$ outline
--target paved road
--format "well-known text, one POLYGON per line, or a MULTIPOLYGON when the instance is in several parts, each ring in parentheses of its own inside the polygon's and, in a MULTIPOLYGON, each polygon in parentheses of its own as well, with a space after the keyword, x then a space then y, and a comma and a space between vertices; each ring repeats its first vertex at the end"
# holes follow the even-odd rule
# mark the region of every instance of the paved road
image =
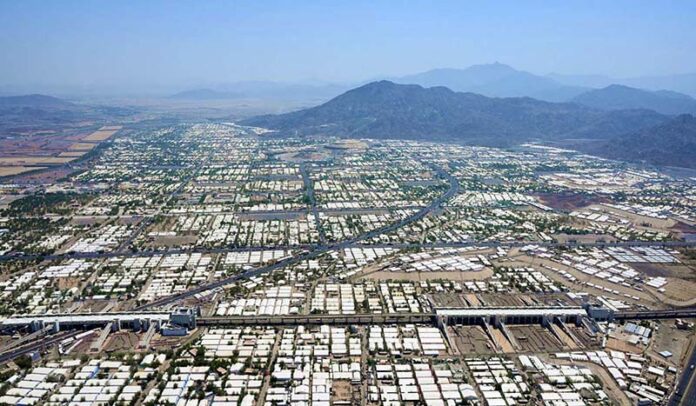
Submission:
POLYGON ((690 367, 696 365, 696 347, 693 347, 688 362, 687 362, 674 392, 668 403, 669 406, 676 406, 681 405, 696 406, 696 371, 690 367))

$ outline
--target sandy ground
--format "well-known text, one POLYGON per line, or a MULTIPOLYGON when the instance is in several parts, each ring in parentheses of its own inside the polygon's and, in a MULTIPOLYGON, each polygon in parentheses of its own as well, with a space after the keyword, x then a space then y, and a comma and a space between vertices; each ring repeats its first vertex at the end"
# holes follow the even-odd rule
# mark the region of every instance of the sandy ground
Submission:
POLYGON ((122 127, 119 126, 113 126, 109 127, 104 127, 88 135, 87 137, 83 138, 83 141, 102 141, 106 140, 112 136, 116 132, 122 127))
POLYGON ((80 151, 88 151, 94 148, 97 144, 80 142, 81 143, 75 143, 71 145, 70 144, 69 150, 80 151))
POLYGON ((59 155, 59 157, 80 157, 86 154, 87 151, 64 151, 66 152, 61 152, 59 155))
POLYGON ((657 331, 654 331, 652 339, 649 347, 649 351, 655 359, 659 359, 665 363, 673 366, 679 364, 687 349, 691 338, 694 334, 690 331, 676 329, 674 322, 670 320, 667 320, 659 323, 657 331), (673 353, 672 357, 665 358, 658 353, 665 350, 673 353))
POLYGON ((514 353, 516 352, 511 343, 507 339, 504 335, 502 331, 494 327, 490 327, 490 330, 495 339, 502 349, 503 353, 514 353))
POLYGON ((612 337, 608 337, 606 347, 607 349, 611 349, 619 351, 638 354, 642 354, 643 350, 642 348, 631 344, 623 340, 612 337))

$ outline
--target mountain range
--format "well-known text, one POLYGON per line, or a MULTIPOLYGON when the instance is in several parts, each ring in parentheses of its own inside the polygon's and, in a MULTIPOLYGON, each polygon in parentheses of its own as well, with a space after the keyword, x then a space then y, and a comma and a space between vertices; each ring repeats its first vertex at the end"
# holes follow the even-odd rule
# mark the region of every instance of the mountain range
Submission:
MULTIPOLYGON (((643 108, 674 115, 695 112, 696 100, 686 94, 679 93, 673 90, 680 84, 689 87, 689 75, 664 77, 662 82, 670 86, 654 89, 650 87, 630 86, 620 81, 611 82, 611 78, 599 75, 572 76, 551 74, 544 76, 522 71, 501 63, 475 65, 462 69, 436 69, 407 76, 382 78, 400 84, 416 84, 427 88, 442 86, 458 92, 469 92, 491 97, 527 97, 550 102, 573 102, 607 110, 634 108, 643 108)), ((327 101, 350 89, 365 83, 352 84, 298 84, 264 81, 248 81, 217 85, 212 87, 190 89, 171 95, 166 99, 179 101, 254 100, 285 103, 292 102, 291 106, 307 106, 327 101)), ((654 85, 661 82, 657 80, 645 80, 646 85, 654 85)), ((641 83, 637 78, 632 82, 641 83)))
POLYGON ((603 75, 575 75, 555 74, 553 73, 546 76, 561 84, 572 86, 576 86, 592 88, 600 88, 615 84, 650 90, 668 90, 685 94, 696 98, 696 73, 655 76, 648 76, 621 78, 616 78, 603 75))
POLYGON ((492 64, 474 65, 464 69, 436 69, 416 74, 395 78, 391 81, 402 84, 417 84, 425 87, 444 86, 455 91, 476 93, 491 97, 530 97, 541 100, 557 102, 566 101, 588 90, 586 87, 564 85, 551 78, 535 75, 528 72, 517 70, 507 65, 496 62, 492 64))
POLYGON ((655 91, 643 90, 621 85, 611 85, 604 88, 587 91, 571 99, 572 102, 582 104, 591 107, 608 110, 633 109, 649 109, 663 114, 672 115, 677 115, 687 113, 691 113, 696 114, 696 100, 686 95, 671 91, 663 90, 655 91))
POLYGON ((120 119, 134 113, 132 109, 124 107, 96 106, 75 103, 51 96, 36 94, 31 95, 9 96, 0 96, 0 136, 10 136, 24 133, 31 130, 52 128, 58 126, 80 126, 83 122, 91 120, 99 120, 120 119))
POLYGON ((696 168, 696 116, 685 114, 671 119, 661 124, 622 135, 594 144, 579 145, 579 149, 591 154, 613 159, 637 161, 668 166, 691 168, 696 168))
MULTIPOLYGON (((383 138, 452 141, 484 145, 507 146, 530 140, 561 142, 573 142, 580 150, 585 148, 584 140, 601 141, 586 143, 595 146, 604 142, 608 145, 617 145, 631 134, 647 134, 653 130, 670 137, 669 148, 687 147, 691 135, 677 136, 680 127, 676 125, 665 127, 672 117, 651 110, 639 109, 604 110, 575 103, 551 103, 526 97, 510 98, 494 98, 472 93, 456 92, 444 87, 425 88, 421 86, 397 84, 389 81, 379 81, 358 87, 316 107, 279 115, 266 115, 243 120, 242 124, 268 128, 280 135, 328 135, 356 138, 383 138)), ((646 144, 636 144, 630 149, 615 148, 600 155, 632 160, 644 160, 645 156, 638 153, 653 144, 647 144, 647 138, 641 135, 637 140, 646 144)), ((668 165, 673 164, 665 154, 647 159, 650 163, 668 165)), ((680 151, 694 158, 687 166, 696 168, 696 149, 680 151)))

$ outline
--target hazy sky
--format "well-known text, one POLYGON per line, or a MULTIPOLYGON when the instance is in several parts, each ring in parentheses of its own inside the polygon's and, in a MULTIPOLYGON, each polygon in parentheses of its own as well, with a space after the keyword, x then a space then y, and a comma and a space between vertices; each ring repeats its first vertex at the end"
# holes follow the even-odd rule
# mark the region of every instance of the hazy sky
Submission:
POLYGON ((696 72, 696 1, 388 1, 123 1, 61 1, 0 0, 0 85, 50 84, 73 85, 180 85, 248 80, 303 81, 356 81, 384 75, 400 75, 441 67, 465 67, 472 64, 498 61, 535 73, 596 73, 619 76, 696 72))

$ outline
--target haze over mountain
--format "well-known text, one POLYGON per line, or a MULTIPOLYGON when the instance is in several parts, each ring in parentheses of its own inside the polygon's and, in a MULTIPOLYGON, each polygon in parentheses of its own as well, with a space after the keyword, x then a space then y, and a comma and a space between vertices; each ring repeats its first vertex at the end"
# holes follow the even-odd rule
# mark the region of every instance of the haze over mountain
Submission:
POLYGON ((492 145, 506 145, 522 140, 579 137, 604 137, 609 132, 613 134, 631 131, 660 123, 666 120, 666 116, 650 111, 627 111, 609 112, 569 103, 552 103, 526 98, 491 98, 472 93, 458 93, 444 87, 424 88, 418 85, 403 85, 385 81, 371 83, 349 91, 317 107, 280 115, 268 115, 245 120, 246 124, 274 129, 283 134, 299 134, 306 135, 323 134, 353 137, 464 140, 474 141, 492 145))
POLYGON ((643 162, 651 164, 680 167, 696 168, 696 118, 692 115, 684 114, 658 125, 615 137, 597 144, 578 145, 579 149, 591 154, 613 159, 643 162))
POLYGON ((242 121, 243 124, 273 129, 279 135, 334 136, 356 138, 382 138, 464 142, 474 144, 498 146, 508 146, 527 141, 547 141, 571 145, 580 150, 611 158, 644 161, 654 164, 696 167, 696 149, 694 145, 693 117, 688 115, 674 118, 646 109, 604 110, 573 103, 552 103, 526 98, 489 98, 478 94, 455 92, 444 87, 424 88, 418 85, 403 85, 380 80, 349 91, 319 106, 286 114, 260 116, 242 121), (663 145, 659 145, 662 138, 666 140, 663 145))
POLYGON ((39 94, 31 94, 29 95, 7 96, 0 96, 0 108, 5 109, 37 108, 68 109, 73 109, 79 107, 73 103, 51 96, 39 94))
POLYGON ((507 65, 496 62, 492 64, 474 65, 464 69, 436 69, 421 73, 395 78, 393 82, 403 84, 417 84, 425 87, 444 86, 456 91, 476 93, 491 97, 530 97, 541 100, 550 101, 566 101, 582 93, 588 89, 577 86, 570 86, 559 83, 552 78, 535 75, 531 73, 517 70, 507 65))
POLYGON ((268 81, 247 81, 233 83, 219 84, 206 88, 198 88, 186 90, 169 96, 170 99, 191 100, 252 99, 283 101, 290 101, 302 103, 312 102, 317 103, 325 101, 349 89, 350 85, 334 84, 285 83, 268 81))
POLYGON ((655 76, 646 76, 623 78, 617 78, 595 74, 589 75, 557 74, 553 73, 546 76, 559 83, 571 86, 576 86, 597 88, 601 88, 616 84, 650 90, 668 90, 676 92, 683 93, 692 97, 696 97, 696 73, 655 76))
POLYGON ((604 88, 588 91, 577 96, 570 101, 596 108, 609 110, 632 109, 649 109, 663 114, 674 115, 689 113, 696 113, 696 100, 687 95, 675 92, 663 90, 657 91, 650 91, 633 88, 621 85, 611 85, 604 88))
POLYGON ((126 107, 93 106, 75 103, 51 96, 39 94, 8 96, 0 96, 0 135, 11 135, 20 134, 26 130, 54 125, 76 125, 91 120, 105 120, 111 118, 122 118, 135 112, 131 109, 126 107))

